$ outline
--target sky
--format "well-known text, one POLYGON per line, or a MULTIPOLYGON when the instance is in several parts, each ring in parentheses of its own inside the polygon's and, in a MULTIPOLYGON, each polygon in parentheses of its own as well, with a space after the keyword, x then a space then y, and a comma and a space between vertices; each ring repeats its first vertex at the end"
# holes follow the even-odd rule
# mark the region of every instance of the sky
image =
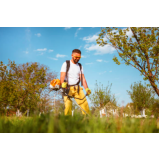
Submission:
MULTIPOLYGON (((83 65, 84 73, 88 86, 93 93, 96 81, 99 83, 103 84, 104 87, 112 83, 111 91, 116 97, 117 101, 120 106, 125 105, 128 103, 132 102, 127 92, 130 88, 131 84, 141 81, 144 83, 143 77, 141 76, 139 71, 131 66, 127 66, 124 64, 118 65, 112 60, 114 55, 118 54, 115 49, 109 46, 102 47, 95 43, 101 30, 101 27, 32 27, 28 28, 22 27, 0 27, 0 61, 3 61, 4 65, 8 63, 8 59, 15 61, 16 64, 20 64, 28 62, 38 62, 47 66, 50 68, 50 71, 58 73, 58 78, 60 78, 60 70, 63 63, 64 62, 71 59, 72 49, 80 49, 82 57, 79 62, 83 65)), ((127 32, 128 36, 131 36, 131 32, 127 32)), ((87 97, 90 107, 91 103, 87 97)))

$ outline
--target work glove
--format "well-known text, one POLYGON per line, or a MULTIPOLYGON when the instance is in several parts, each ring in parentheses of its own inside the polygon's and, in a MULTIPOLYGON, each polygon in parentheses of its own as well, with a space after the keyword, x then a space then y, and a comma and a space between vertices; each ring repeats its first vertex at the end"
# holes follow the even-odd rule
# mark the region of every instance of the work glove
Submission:
POLYGON ((89 95, 91 94, 91 90, 88 88, 86 88, 86 92, 88 96, 89 95))
POLYGON ((67 86, 67 82, 63 82, 62 84, 62 88, 66 88, 67 86))

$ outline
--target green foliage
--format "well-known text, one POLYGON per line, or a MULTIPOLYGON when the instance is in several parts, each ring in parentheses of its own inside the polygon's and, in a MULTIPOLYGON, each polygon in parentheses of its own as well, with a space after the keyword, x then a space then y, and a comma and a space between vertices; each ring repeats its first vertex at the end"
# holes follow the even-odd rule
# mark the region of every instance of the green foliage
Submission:
MULTIPOLYGON (((154 90, 157 94, 159 97, 159 90, 158 86, 159 80, 159 27, 129 27, 124 29, 113 27, 105 27, 107 28, 102 28, 98 38, 96 41, 101 46, 110 45, 116 49, 121 60, 123 62, 127 65, 130 65, 139 70, 142 76, 143 75, 144 76, 144 80, 149 80, 150 84, 153 88, 154 90)), ((116 64, 120 65, 121 64, 117 57, 115 55, 113 59, 113 60, 116 64)))
POLYGON ((95 108, 94 110, 97 111, 96 113, 98 112, 99 108, 101 108, 105 106, 108 102, 112 102, 115 106, 116 104, 116 102, 115 95, 111 93, 111 88, 112 84, 109 84, 109 82, 107 87, 103 87, 103 85, 99 84, 98 86, 97 81, 95 85, 95 89, 92 93, 92 96, 89 96, 89 98, 91 101, 91 102, 95 108))
POLYGON ((159 133, 159 124, 157 120, 155 119, 147 119, 115 118, 109 118, 105 117, 101 118, 92 116, 93 117, 84 117, 83 115, 79 114, 74 115, 73 117, 69 116, 60 115, 56 116, 53 114, 43 115, 43 114, 39 117, 23 117, 19 118, 15 117, 0 117, 0 133, 159 133))
POLYGON ((155 100, 150 109, 151 109, 152 113, 155 117, 155 118, 159 118, 159 99, 155 99, 155 100))
POLYGON ((124 113, 128 114, 130 117, 132 114, 131 109, 127 106, 124 108, 124 113))
POLYGON ((47 102, 46 94, 45 93, 47 90, 47 86, 50 81, 55 75, 49 73, 49 69, 46 66, 38 64, 37 62, 33 63, 19 64, 18 66, 13 60, 13 62, 9 60, 8 65, 4 65, 2 61, 0 63, 0 104, 1 112, 3 109, 3 111, 7 108, 13 108, 14 110, 19 109, 23 112, 25 112, 28 108, 32 112, 37 109, 36 106, 42 107, 42 103, 44 107, 44 102, 47 102))
POLYGON ((155 93, 152 88, 148 88, 146 84, 144 85, 140 82, 136 83, 136 81, 134 84, 130 86, 131 91, 127 91, 130 96, 131 99, 133 103, 134 109, 137 111, 141 111, 143 109, 152 108, 153 103, 155 102, 155 97, 154 99, 155 93))

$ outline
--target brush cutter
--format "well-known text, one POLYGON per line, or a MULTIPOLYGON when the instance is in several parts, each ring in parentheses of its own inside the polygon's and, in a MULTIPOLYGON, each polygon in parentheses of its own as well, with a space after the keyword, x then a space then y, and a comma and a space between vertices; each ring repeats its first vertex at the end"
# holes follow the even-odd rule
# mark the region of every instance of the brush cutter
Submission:
MULTIPOLYGON (((88 96, 87 92, 86 94, 82 99, 68 95, 68 93, 67 89, 62 88, 60 84, 60 80, 58 79, 53 79, 50 83, 50 90, 51 88, 50 92, 54 90, 55 91, 61 90, 59 91, 61 91, 63 96, 67 96, 68 98, 72 98, 82 100, 87 96, 88 96)), ((78 105, 81 109, 83 111, 87 114, 89 115, 82 107, 78 105)))

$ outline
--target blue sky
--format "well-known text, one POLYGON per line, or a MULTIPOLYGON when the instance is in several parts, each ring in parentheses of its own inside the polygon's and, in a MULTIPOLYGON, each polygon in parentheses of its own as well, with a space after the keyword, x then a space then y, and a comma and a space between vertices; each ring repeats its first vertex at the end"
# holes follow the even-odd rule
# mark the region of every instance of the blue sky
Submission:
MULTIPOLYGON (((95 87, 96 80, 105 86, 107 86, 108 82, 113 84, 111 90, 113 94, 117 97, 118 104, 122 105, 122 101, 124 101, 124 105, 132 101, 126 91, 130 89, 130 85, 136 82, 141 81, 144 83, 143 77, 141 76, 139 71, 134 68, 130 66, 126 66, 125 64, 117 65, 112 59, 114 55, 117 55, 117 52, 112 48, 108 46, 101 47, 96 44, 96 39, 101 28, 99 27, 41 27, 35 27, 27 28, 23 27, 17 28, 10 27, 8 28, 0 28, 0 61, 3 61, 3 63, 7 64, 9 59, 19 64, 29 62, 38 62, 47 65, 51 71, 55 71, 58 72, 58 78, 60 78, 60 71, 62 63, 66 60, 71 60, 71 54, 73 49, 80 49, 82 53, 82 57, 80 62, 83 66, 86 79, 89 87, 92 91, 95 87)), ((131 34, 129 31, 128 33, 129 37, 131 34)))

